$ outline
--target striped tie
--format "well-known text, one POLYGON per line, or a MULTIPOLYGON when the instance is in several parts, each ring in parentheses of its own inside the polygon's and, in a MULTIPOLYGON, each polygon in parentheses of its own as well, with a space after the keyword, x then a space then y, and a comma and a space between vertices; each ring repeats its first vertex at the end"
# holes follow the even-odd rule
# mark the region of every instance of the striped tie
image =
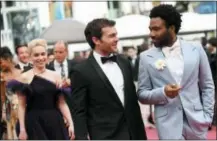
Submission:
POLYGON ((64 67, 63 63, 60 64, 61 68, 61 77, 64 78, 65 78, 65 74, 64 67))

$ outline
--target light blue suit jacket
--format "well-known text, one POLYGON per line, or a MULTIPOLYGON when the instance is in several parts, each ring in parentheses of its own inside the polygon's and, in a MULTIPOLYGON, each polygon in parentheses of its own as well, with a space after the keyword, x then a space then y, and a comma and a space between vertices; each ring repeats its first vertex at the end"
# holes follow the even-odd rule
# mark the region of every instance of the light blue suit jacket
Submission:
POLYGON ((214 110, 214 85, 209 64, 206 53, 203 48, 200 44, 191 43, 186 41, 180 40, 180 42, 184 63, 184 71, 181 83, 181 89, 179 95, 175 99, 171 99, 164 94, 164 89, 165 85, 170 84, 175 84, 176 82, 166 66, 163 70, 156 69, 155 62, 160 59, 165 59, 161 49, 159 48, 152 48, 144 52, 140 56, 140 60, 138 82, 138 93, 139 101, 144 104, 155 104, 155 119, 159 137, 161 139, 181 139, 184 133, 185 139, 204 139, 208 129, 208 126, 211 124, 214 110), (187 132, 183 133, 183 128, 187 132), (182 115, 185 113, 185 117, 182 115))

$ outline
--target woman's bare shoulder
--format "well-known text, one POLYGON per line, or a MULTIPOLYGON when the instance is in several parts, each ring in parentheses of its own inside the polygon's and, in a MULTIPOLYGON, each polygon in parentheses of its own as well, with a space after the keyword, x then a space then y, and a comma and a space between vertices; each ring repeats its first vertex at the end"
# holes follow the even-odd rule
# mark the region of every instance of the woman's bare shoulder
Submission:
POLYGON ((19 69, 15 69, 14 73, 15 73, 18 78, 22 73, 23 72, 19 69))
POLYGON ((51 70, 47 70, 48 74, 54 77, 59 79, 60 78, 62 77, 55 71, 51 70))
POLYGON ((28 70, 27 72, 21 73, 19 77, 17 77, 17 80, 23 83, 25 83, 29 84, 32 80, 34 76, 34 74, 32 70, 28 70))

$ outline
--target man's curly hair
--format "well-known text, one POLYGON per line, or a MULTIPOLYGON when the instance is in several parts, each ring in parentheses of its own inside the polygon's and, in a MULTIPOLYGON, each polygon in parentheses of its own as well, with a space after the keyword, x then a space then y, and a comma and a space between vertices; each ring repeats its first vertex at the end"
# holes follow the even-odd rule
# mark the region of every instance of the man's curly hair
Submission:
POLYGON ((159 17, 165 21, 167 28, 170 26, 174 25, 175 27, 175 33, 177 34, 179 31, 181 27, 181 22, 182 22, 181 18, 181 14, 176 10, 176 8, 171 5, 166 4, 162 4, 160 5, 159 5, 153 8, 150 13, 149 17, 151 18, 155 18, 159 17))

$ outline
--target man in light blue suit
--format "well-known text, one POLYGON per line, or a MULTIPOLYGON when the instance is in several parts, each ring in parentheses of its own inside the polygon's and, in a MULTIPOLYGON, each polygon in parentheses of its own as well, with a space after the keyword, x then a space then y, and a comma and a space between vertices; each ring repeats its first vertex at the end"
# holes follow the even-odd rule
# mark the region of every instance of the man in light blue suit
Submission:
POLYGON ((208 128, 212 121, 214 105, 214 85, 208 60, 205 52, 202 46, 199 44, 188 42, 177 38, 177 35, 180 29, 182 20, 180 15, 172 5, 160 5, 151 9, 150 18, 150 36, 155 47, 152 48, 144 52, 140 55, 139 76, 138 81, 138 94, 140 102, 144 104, 155 104, 155 120, 158 133, 160 139, 206 139, 208 128))

